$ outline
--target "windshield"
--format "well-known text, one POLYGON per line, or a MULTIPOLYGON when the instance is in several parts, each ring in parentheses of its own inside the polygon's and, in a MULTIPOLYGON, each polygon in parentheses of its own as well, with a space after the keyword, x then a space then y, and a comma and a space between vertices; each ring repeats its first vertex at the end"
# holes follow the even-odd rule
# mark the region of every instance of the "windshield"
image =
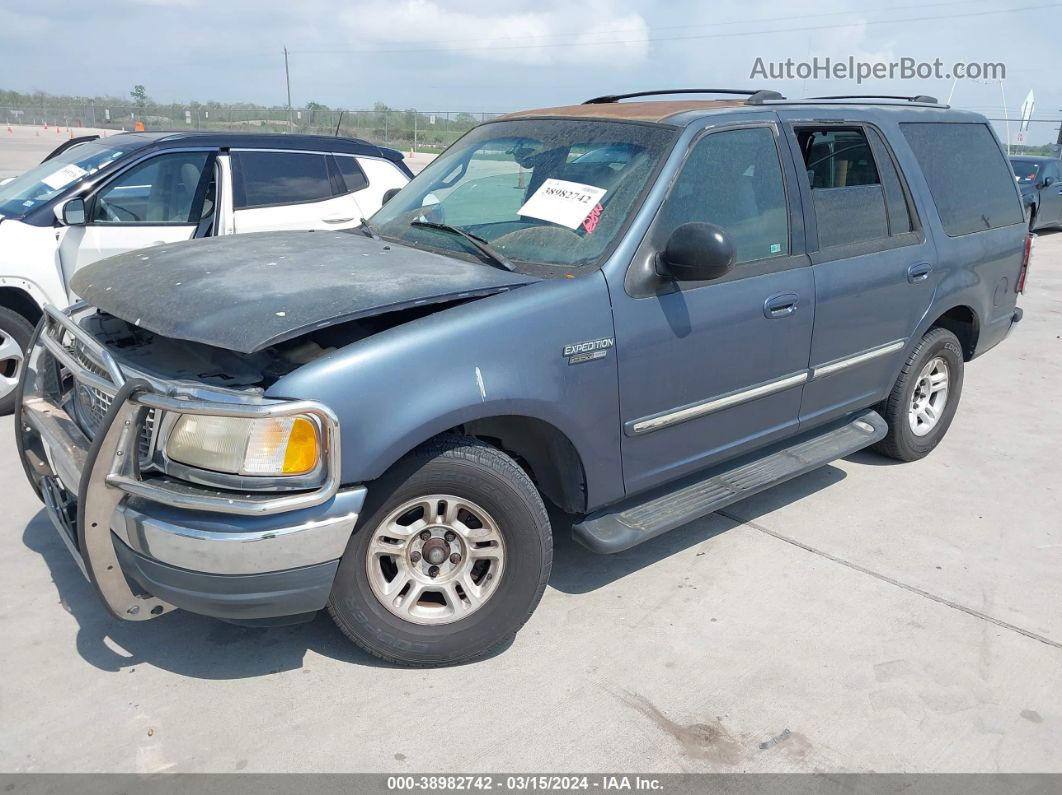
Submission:
POLYGON ((569 268, 594 264, 619 236, 656 168, 669 151, 676 131, 665 126, 606 121, 529 119, 484 124, 466 135, 430 164, 371 219, 381 236, 407 244, 480 257, 466 239, 445 230, 423 226, 419 222, 456 226, 481 239, 510 260, 569 268))
POLYGON ((39 164, 7 184, 0 186, 0 215, 10 217, 22 216, 55 197, 72 184, 84 177, 94 174, 109 167, 129 150, 106 145, 101 142, 86 142, 72 147, 54 158, 39 164))
POLYGON ((1011 162, 1013 171, 1016 179, 1019 184, 1027 184, 1035 182, 1038 176, 1040 169, 1040 164, 1034 161, 1024 160, 1012 160, 1011 162))

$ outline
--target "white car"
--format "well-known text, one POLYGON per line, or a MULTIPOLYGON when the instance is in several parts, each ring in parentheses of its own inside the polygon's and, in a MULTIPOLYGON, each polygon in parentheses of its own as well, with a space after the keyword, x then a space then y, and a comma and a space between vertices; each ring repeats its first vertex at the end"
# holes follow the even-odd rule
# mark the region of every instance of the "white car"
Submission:
POLYGON ((60 148, 39 165, 0 186, 0 415, 11 411, 23 355, 45 303, 63 307, 77 299, 68 289, 69 279, 78 268, 105 257, 135 249, 203 237, 272 230, 350 229, 381 207, 386 193, 404 186, 412 175, 399 152, 349 138, 302 135, 204 133, 125 133, 60 148))

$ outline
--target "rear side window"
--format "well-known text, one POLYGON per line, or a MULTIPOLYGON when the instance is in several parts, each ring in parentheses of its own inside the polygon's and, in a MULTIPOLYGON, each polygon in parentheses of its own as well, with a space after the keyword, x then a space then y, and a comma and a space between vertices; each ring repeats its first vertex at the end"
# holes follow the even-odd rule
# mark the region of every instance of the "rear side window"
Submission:
POLYGON ((336 154, 335 159, 342 177, 346 192, 352 192, 361 190, 368 186, 368 181, 365 175, 354 156, 346 155, 336 154))
POLYGON ((796 132, 813 198, 820 249, 884 238, 890 235, 885 195, 870 144, 863 129, 797 128, 796 132))
POLYGON ((975 123, 942 123, 910 122, 900 126, 923 171, 946 234, 954 237, 1023 222, 1023 211, 1015 189, 1013 173, 987 125, 975 123))
POLYGON ((878 164, 878 170, 885 196, 890 235, 900 235, 913 231, 912 214, 908 201, 908 196, 892 157, 881 136, 876 130, 868 128, 867 131, 874 154, 878 164))
POLYGON ((292 204, 323 200, 331 197, 333 193, 324 154, 292 152, 242 151, 233 153, 233 162, 235 173, 234 208, 241 209, 292 204))
POLYGON ((875 185, 880 183, 870 146, 862 130, 801 130, 799 135, 811 188, 824 189, 875 185))

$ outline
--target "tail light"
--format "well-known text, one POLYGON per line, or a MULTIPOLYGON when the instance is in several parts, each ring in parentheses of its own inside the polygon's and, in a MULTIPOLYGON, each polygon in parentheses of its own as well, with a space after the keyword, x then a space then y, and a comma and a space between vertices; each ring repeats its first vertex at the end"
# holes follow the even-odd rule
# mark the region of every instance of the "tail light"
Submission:
POLYGON ((1016 292, 1020 294, 1024 294, 1027 274, 1033 245, 1034 235, 1028 234, 1025 240, 1021 266, 1016 285, 1016 292))

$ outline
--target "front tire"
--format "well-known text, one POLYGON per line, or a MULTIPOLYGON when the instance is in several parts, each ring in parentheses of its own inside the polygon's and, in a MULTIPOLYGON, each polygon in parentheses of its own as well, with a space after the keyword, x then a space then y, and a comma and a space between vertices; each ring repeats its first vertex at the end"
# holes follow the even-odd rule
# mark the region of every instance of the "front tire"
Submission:
POLYGON ((34 330, 33 325, 21 315, 4 307, 0 307, 0 416, 7 415, 13 411, 16 400, 19 378, 34 330))
POLYGON ((450 436, 438 438, 411 453, 371 485, 364 512, 342 558, 327 608, 341 632, 366 651, 389 662, 423 666, 457 664, 480 657, 512 638, 538 605, 551 569, 552 535, 546 508, 528 475, 507 454, 472 437, 450 436))
POLYGON ((953 333, 943 328, 935 328, 927 332, 909 356, 888 398, 878 408, 889 427, 887 435, 873 448, 884 455, 905 462, 915 461, 928 455, 940 442, 949 428, 958 406, 962 388, 964 359, 960 342, 953 333))

